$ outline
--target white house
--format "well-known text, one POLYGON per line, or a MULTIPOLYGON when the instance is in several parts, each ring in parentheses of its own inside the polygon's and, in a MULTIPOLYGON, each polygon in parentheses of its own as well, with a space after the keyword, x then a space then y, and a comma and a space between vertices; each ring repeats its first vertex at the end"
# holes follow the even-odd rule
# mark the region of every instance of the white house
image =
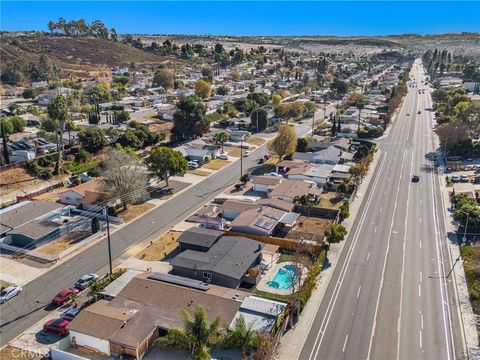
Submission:
POLYGON ((260 192, 267 193, 274 187, 281 183, 282 179, 278 177, 274 176, 256 176, 251 179, 251 181, 253 185, 253 190, 256 191, 260 192))

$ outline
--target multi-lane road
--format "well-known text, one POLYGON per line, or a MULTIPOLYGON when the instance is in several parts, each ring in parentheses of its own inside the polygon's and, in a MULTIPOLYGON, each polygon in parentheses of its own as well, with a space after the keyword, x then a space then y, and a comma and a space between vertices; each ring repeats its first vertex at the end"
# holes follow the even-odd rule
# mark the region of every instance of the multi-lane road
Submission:
POLYGON ((422 82, 425 77, 420 61, 415 61, 410 75, 415 81, 416 87, 410 87, 388 136, 379 141, 381 154, 366 195, 347 239, 347 243, 333 274, 299 358, 303 360, 328 359, 465 359, 465 345, 452 277, 446 278, 451 266, 445 230, 439 179, 428 154, 435 152, 432 114, 429 110, 432 106, 429 90, 422 82), (420 180, 417 184, 411 181, 412 175, 420 175, 420 180))

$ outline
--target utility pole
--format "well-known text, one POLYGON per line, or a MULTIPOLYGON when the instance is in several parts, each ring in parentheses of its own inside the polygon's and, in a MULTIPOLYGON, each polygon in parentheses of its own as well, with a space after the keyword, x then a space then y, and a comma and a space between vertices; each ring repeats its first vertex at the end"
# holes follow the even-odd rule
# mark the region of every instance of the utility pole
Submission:
POLYGON ((108 253, 109 259, 109 276, 112 276, 113 272, 112 265, 111 243, 110 234, 109 221, 109 217, 107 209, 107 208, 106 204, 104 207, 104 215, 106 216, 107 232, 108 253))
POLYGON ((315 115, 316 109, 313 110, 312 126, 312 131, 311 131, 312 133, 312 137, 314 134, 315 118, 315 115))
POLYGON ((259 128, 258 117, 259 110, 257 108, 256 115, 256 125, 257 133, 259 132, 259 128))
POLYGON ((241 155, 240 162, 240 181, 242 181, 243 169, 243 140, 241 140, 240 143, 241 152, 240 155, 241 155))

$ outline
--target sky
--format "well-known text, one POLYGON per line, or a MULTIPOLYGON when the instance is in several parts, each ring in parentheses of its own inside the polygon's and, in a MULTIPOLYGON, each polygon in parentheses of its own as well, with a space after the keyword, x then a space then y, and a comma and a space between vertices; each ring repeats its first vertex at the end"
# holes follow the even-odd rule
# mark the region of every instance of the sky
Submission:
POLYGON ((98 19, 103 21, 108 28, 114 27, 118 33, 159 34, 269 35, 334 35, 338 36, 403 34, 408 33, 428 34, 452 32, 480 32, 480 1, 437 1, 415 2, 375 1, 371 2, 351 1, 309 1, 305 2, 301 1, 215 1, 211 2, 201 1, 184 2, 180 1, 10 1, 0 1, 0 29, 4 31, 31 30, 47 30, 46 24, 51 20, 55 21, 60 17, 70 20, 83 18, 89 22, 98 19))

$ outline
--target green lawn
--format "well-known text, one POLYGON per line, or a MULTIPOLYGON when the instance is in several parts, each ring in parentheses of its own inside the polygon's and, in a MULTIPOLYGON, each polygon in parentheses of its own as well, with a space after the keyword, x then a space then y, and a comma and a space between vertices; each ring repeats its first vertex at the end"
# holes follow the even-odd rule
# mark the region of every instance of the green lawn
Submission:
POLYGON ((289 298, 289 295, 281 295, 275 294, 268 292, 261 291, 259 290, 255 287, 252 292, 254 294, 264 298, 276 301, 284 302, 288 302, 289 298))
POLYGON ((92 160, 84 163, 73 163, 68 166, 68 170, 74 175, 77 175, 86 172, 90 171, 98 167, 101 161, 99 160, 92 160))

